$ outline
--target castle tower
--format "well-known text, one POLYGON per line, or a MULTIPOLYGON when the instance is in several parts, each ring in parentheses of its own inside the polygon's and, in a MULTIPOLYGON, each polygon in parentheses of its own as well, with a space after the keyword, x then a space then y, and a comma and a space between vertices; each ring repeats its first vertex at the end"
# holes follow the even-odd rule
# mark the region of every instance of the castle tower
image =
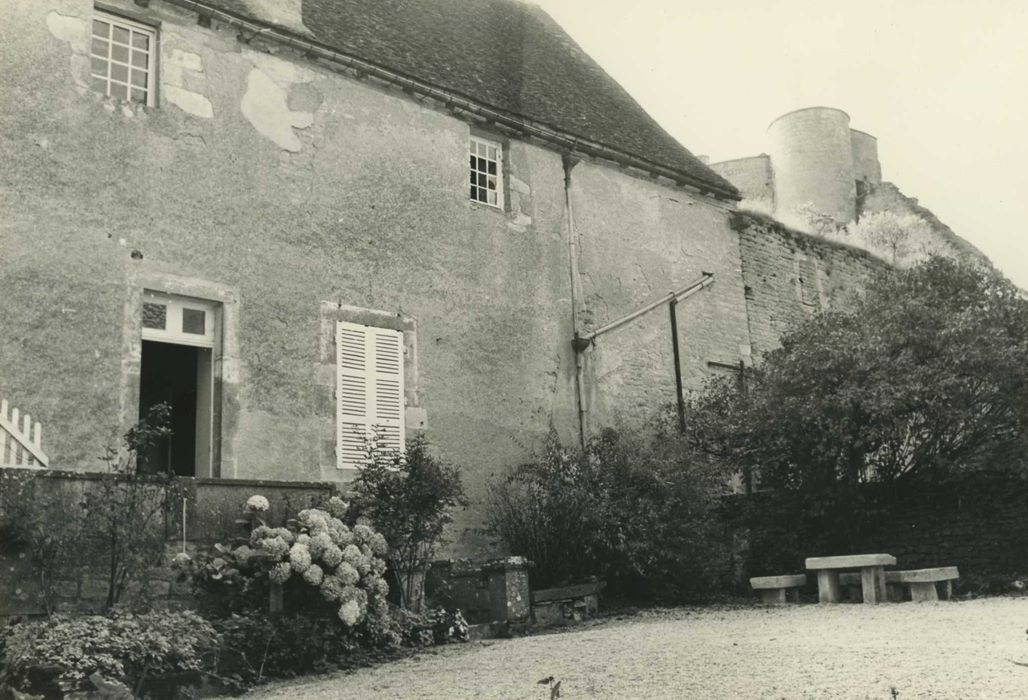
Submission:
POLYGON ((855 170, 855 180, 859 183, 863 183, 877 186, 881 184, 881 167, 878 158, 877 138, 860 130, 850 129, 850 134, 852 146, 853 161, 855 170))
MULTIPOLYGON (((819 211, 830 215, 844 225, 856 217, 856 189, 857 171, 853 158, 857 151, 862 170, 873 170, 868 163, 868 154, 872 152, 877 166, 877 146, 874 138, 860 132, 854 132, 871 140, 871 145, 861 138, 858 146, 851 137, 848 114, 842 110, 826 107, 811 107, 794 111, 779 117, 768 126, 769 151, 774 183, 776 217, 787 222, 796 220, 797 209, 810 202, 819 211)), ((880 182, 880 169, 876 177, 880 182)))

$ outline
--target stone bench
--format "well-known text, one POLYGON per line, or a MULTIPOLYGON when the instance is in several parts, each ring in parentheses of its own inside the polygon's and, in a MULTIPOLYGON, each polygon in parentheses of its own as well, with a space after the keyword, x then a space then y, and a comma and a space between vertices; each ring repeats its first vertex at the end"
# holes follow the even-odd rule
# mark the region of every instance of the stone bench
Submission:
MULTIPOLYGON (((910 590, 910 600, 917 602, 939 600, 937 584, 945 583, 943 599, 950 599, 952 595, 952 582, 959 578, 958 567, 938 567, 923 569, 885 572, 888 600, 901 603, 904 599, 904 585, 910 590)), ((859 593, 856 592, 861 584, 860 574, 852 573, 842 573, 839 577, 840 585, 846 592, 847 599, 858 599, 859 593)))
POLYGON ((806 584, 806 574, 790 575, 755 577, 750 578, 750 584, 753 589, 760 592, 762 602, 769 604, 784 604, 788 602, 799 602, 799 589, 806 584))
POLYGON ((879 553, 806 558, 805 565, 808 570, 816 571, 818 578, 819 601, 823 603, 837 603, 841 601, 840 570, 853 569, 860 569, 862 597, 864 604, 875 604, 886 600, 886 587, 884 567, 895 565, 896 559, 892 555, 879 553))
POLYGON ((944 583, 944 599, 950 599, 952 595, 952 581, 959 579, 958 567, 953 566, 886 572, 886 581, 890 591, 890 595, 902 600, 902 587, 906 586, 910 592, 910 597, 913 602, 939 601, 937 584, 944 583))

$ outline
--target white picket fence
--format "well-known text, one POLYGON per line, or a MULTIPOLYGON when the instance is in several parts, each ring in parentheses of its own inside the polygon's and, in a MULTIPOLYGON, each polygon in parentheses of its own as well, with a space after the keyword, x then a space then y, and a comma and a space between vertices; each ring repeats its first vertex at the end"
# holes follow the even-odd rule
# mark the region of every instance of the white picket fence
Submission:
POLYGON ((4 399, 0 401, 0 467, 47 467, 49 461, 41 446, 41 425, 38 421, 33 423, 30 414, 21 415, 18 408, 9 408, 8 400, 4 399))

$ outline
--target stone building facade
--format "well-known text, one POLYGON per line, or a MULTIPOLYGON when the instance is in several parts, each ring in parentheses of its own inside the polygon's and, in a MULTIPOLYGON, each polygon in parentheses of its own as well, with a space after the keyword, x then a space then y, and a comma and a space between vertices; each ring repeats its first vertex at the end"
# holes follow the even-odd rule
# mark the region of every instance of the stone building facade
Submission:
MULTIPOLYGON (((642 418, 676 396, 666 309, 604 336, 577 361, 572 338, 711 272, 715 283, 679 307, 684 382, 696 390, 715 364, 750 360, 738 234, 730 227, 737 191, 667 136, 538 9, 517 2, 477 3, 471 29, 488 32, 489 13, 509 13, 525 34, 478 57, 481 79, 522 81, 516 95, 466 94, 446 71, 446 47, 422 44, 427 73, 413 76, 400 55, 386 71, 380 55, 415 18, 399 17, 397 27, 373 25, 383 14, 373 2, 339 2, 332 8, 370 23, 341 38, 321 3, 16 0, 3 6, 0 138, 0 256, 0 394, 42 421, 51 468, 101 469, 97 456, 161 396, 181 407, 174 469, 205 478, 346 481, 356 472, 340 456, 347 448, 340 405, 353 398, 346 350, 364 351, 360 406, 409 435, 424 430, 441 455, 461 466, 472 501, 480 503, 489 482, 505 467, 524 459, 552 428, 569 443, 598 426, 642 418), (560 61, 599 107, 583 126, 550 109, 553 93, 575 100, 538 62, 560 61), (494 144, 477 163, 482 178, 469 196, 469 149, 494 144), (399 408, 387 389, 400 378, 399 408), (633 132, 618 140, 619 123, 633 132)), ((458 552, 475 550, 482 512, 472 507, 457 524, 458 552)), ((461 3, 443 3, 455 21, 469 21, 461 3)))

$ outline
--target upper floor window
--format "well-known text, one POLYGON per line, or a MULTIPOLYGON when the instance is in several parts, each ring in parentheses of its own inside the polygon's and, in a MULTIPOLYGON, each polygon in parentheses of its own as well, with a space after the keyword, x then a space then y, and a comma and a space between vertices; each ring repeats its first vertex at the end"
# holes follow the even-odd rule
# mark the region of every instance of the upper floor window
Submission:
POLYGON ((106 95, 123 100, 149 105, 154 103, 156 32, 154 28, 118 16, 96 11, 93 19, 91 49, 91 82, 94 88, 106 95))
POLYGON ((502 146, 498 143, 473 136, 470 139, 470 199, 503 209, 502 156, 502 146))

